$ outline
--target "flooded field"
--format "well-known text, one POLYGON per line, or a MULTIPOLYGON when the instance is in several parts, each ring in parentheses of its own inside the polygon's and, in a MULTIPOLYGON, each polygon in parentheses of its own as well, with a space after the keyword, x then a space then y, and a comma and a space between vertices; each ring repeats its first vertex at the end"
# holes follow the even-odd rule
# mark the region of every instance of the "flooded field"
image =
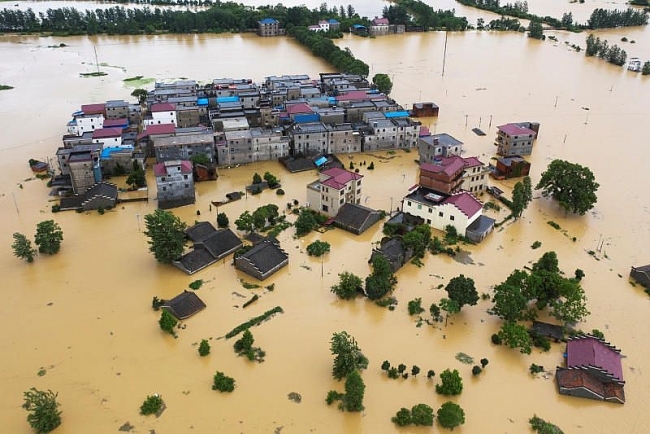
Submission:
MULTIPOLYGON (((585 34, 558 34, 559 43, 532 41, 524 35, 468 32, 448 35, 444 77, 441 70, 445 33, 413 34, 372 39, 347 37, 338 42, 378 71, 390 74, 395 84, 392 96, 407 107, 417 101, 433 101, 440 106, 440 118, 421 119, 432 131, 447 132, 465 143, 466 156, 477 155, 486 164, 494 154, 495 125, 519 121, 541 122, 540 136, 531 159, 533 184, 552 159, 561 158, 590 167, 601 185, 596 207, 584 217, 565 215, 556 204, 537 194, 521 220, 498 229, 479 246, 466 246, 469 260, 463 263, 444 256, 427 256, 421 269, 409 263, 397 273, 397 309, 392 312, 363 299, 340 301, 329 290, 344 270, 366 277, 372 243, 381 240, 381 223, 359 237, 337 229, 294 240, 292 227, 278 237, 290 257, 289 265, 261 285, 275 284, 275 290, 245 289, 239 280, 254 281, 233 267, 229 258, 192 276, 155 262, 144 235, 144 216, 156 208, 154 179, 150 178, 149 202, 125 204, 106 214, 65 212, 52 215, 46 183, 32 178, 27 159, 53 157, 70 114, 82 104, 130 97, 131 90, 121 80, 138 75, 159 80, 186 77, 204 81, 220 77, 249 77, 258 82, 268 75, 307 73, 314 77, 332 68, 285 37, 262 39, 252 35, 208 35, 51 38, 0 36, 0 55, 11 62, 0 62, 0 83, 16 87, 0 93, 0 219, 0 271, 5 280, 0 319, 5 326, 2 342, 0 424, 5 433, 30 433, 22 407, 22 392, 33 386, 58 392, 64 419, 58 433, 114 433, 128 421, 138 433, 224 432, 265 433, 394 432, 390 419, 400 408, 425 403, 437 409, 444 401, 424 375, 404 380, 388 380, 380 368, 383 359, 441 373, 445 368, 459 369, 464 381, 464 392, 454 400, 466 410, 466 423, 454 433, 528 433, 527 420, 534 414, 558 424, 566 433, 647 433, 649 429, 650 351, 646 341, 649 297, 628 283, 629 266, 650 263, 650 200, 643 191, 650 154, 644 139, 650 102, 649 79, 565 48, 564 39, 584 45, 585 34), (474 279, 479 293, 488 292, 514 269, 528 265, 550 249, 558 253, 561 269, 569 276, 578 267, 587 273, 583 281, 591 314, 580 329, 601 329, 610 342, 622 349, 627 401, 624 406, 558 395, 552 375, 532 377, 527 370, 532 362, 551 370, 562 363, 563 346, 554 344, 550 352, 526 355, 489 343, 501 322, 486 313, 492 303, 483 300, 452 318, 448 325, 417 327, 405 305, 418 296, 427 307, 447 294, 436 287, 461 273, 474 279), (331 376, 330 336, 344 329, 354 336, 371 363, 363 375, 366 386, 365 411, 359 414, 342 413, 324 403, 329 389, 344 390, 331 376), (208 308, 185 322, 177 340, 162 333, 151 297, 171 298, 197 279, 206 281, 197 292, 208 308), (32 239, 37 222, 52 218, 60 224, 65 235, 60 254, 52 257, 38 256, 32 265, 11 256, 12 232, 22 232, 32 239), (231 340, 220 339, 233 327, 278 305, 285 311, 252 330, 256 343, 268 353, 264 364, 251 363, 235 355, 231 340), (161 393, 168 407, 160 418, 139 416, 138 410, 146 395, 161 393), (231 395, 211 391, 212 377, 218 369, 235 378, 238 386, 231 395), (471 367, 454 359, 458 351, 491 361, 482 376, 472 377, 471 367), (331 243, 331 251, 322 261, 306 256, 305 247, 317 238, 331 243), (107 77, 82 79, 78 73, 94 70, 94 46, 107 77), (212 353, 199 358, 197 343, 211 338, 212 353), (261 299, 244 310, 241 306, 254 293, 261 299), (286 398, 291 391, 301 394, 301 404, 286 398), (481 127, 488 136, 475 136, 472 127, 481 127), (529 248, 536 241, 543 243, 539 250, 529 248)), ((197 184, 197 204, 173 210, 183 221, 215 220, 217 209, 209 203, 232 191, 242 191, 254 174, 269 171, 279 177, 286 195, 281 197, 267 191, 218 208, 233 222, 243 212, 271 202, 285 210, 287 201, 306 201, 306 184, 316 178, 315 172, 288 174, 278 163, 272 162, 222 170, 217 182, 197 184)), ((394 210, 417 177, 416 152, 351 156, 356 161, 374 162, 375 171, 364 169, 363 204, 377 209, 394 210)), ((619 29, 598 34, 618 44, 625 34, 637 44, 625 46, 629 56, 650 57, 648 29, 619 29)), ((553 14, 579 7, 569 3, 547 9, 553 14)), ((495 183, 509 194, 514 182, 495 183)), ((467 10, 447 0, 440 7, 467 10)), ((544 3, 530 1, 533 13, 544 3)))

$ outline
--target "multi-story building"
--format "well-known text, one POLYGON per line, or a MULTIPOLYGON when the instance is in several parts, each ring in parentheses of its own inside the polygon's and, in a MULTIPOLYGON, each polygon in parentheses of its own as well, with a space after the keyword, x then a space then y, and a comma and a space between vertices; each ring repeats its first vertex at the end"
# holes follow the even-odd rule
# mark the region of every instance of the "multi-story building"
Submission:
POLYGON ((418 139, 419 161, 422 163, 433 163, 435 158, 442 157, 447 157, 461 154, 463 143, 445 132, 440 134, 428 135, 420 135, 418 139))
POLYGON ((346 123, 342 123, 338 124, 330 124, 325 126, 328 132, 328 145, 329 153, 338 154, 346 154, 360 152, 361 150, 361 136, 359 132, 353 128, 352 124, 346 123))
POLYGON ((67 124, 68 134, 76 136, 83 136, 85 133, 92 132, 96 129, 102 129, 105 118, 105 104, 87 104, 81 106, 81 110, 72 113, 72 119, 67 124))
POLYGON ((206 156, 211 162, 215 162, 215 151, 214 134, 210 131, 201 133, 185 134, 166 137, 158 137, 152 140, 157 163, 173 160, 190 160, 194 156, 202 154, 206 156))
POLYGON ((250 132, 252 140, 252 154, 251 161, 264 161, 275 160, 289 155, 290 146, 289 145, 289 137, 283 135, 282 129, 278 128, 268 129, 270 128, 251 128, 250 132))
POLYGON ((487 176, 488 168, 479 160, 475 157, 464 158, 457 156, 441 157, 434 160, 434 163, 421 163, 420 168, 419 185, 430 189, 440 193, 451 194, 460 190, 464 190, 473 193, 483 192, 487 187, 487 176))
POLYGON ((459 234, 465 234, 468 227, 477 219, 482 215, 482 204, 474 196, 467 192, 462 192, 451 195, 440 194, 424 187, 416 186, 402 201, 402 211, 412 216, 418 217, 424 222, 437 230, 444 231, 448 225, 453 226, 459 234))
POLYGON ((293 155, 300 155, 311 156, 321 154, 330 153, 328 146, 328 130, 321 122, 315 123, 296 124, 291 130, 289 134, 292 144, 293 155))
POLYGON ((252 135, 250 130, 243 130, 239 131, 228 131, 224 133, 224 140, 217 140, 217 157, 219 165, 230 165, 243 164, 252 162, 252 135))
POLYGON ((72 152, 68 156, 67 161, 72 185, 74 193, 80 195, 84 194, 90 187, 102 180, 102 174, 100 164, 100 156, 99 152, 93 149, 84 151, 72 152))
POLYGON ((280 28, 280 22, 272 18, 264 18, 258 22, 258 35, 263 37, 284 35, 285 31, 280 28))
POLYGON ((116 119, 127 118, 129 117, 130 107, 129 103, 123 100, 108 100, 105 105, 105 114, 107 119, 116 119))
POLYGON ((390 119, 382 118, 371 119, 369 124, 371 133, 363 135, 363 148, 364 152, 395 148, 397 141, 397 127, 390 119))
POLYGON ((121 146, 122 142, 122 128, 101 128, 93 131, 92 135, 92 139, 93 143, 102 143, 106 147, 117 147, 121 146))
POLYGON ((192 172, 192 162, 185 160, 173 160, 160 163, 154 165, 153 171, 156 178, 158 207, 162 209, 166 209, 191 204, 195 202, 195 194, 193 177, 192 172))
POLYGON ((319 179, 307 185, 307 198, 310 208, 333 217, 337 215, 341 207, 346 203, 359 204, 361 197, 361 184, 363 175, 340 168, 330 168, 319 173, 319 179))
POLYGON ((504 125, 498 126, 497 136, 495 142, 495 146, 497 146, 497 154, 504 156, 519 155, 531 155, 534 142, 537 137, 537 132, 529 127, 530 123, 510 123, 504 125))
POLYGON ((150 110, 150 114, 142 120, 145 127, 150 125, 163 124, 172 124, 177 125, 177 120, 176 109, 175 105, 168 103, 156 103, 151 105, 150 110))

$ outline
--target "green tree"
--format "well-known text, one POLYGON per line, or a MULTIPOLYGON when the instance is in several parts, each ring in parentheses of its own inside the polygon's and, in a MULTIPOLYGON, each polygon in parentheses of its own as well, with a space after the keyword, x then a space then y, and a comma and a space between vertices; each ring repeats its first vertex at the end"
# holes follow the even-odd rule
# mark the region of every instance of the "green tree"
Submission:
POLYGON ((330 251, 330 244, 319 240, 316 240, 307 246, 307 252, 309 256, 319 257, 330 251))
POLYGON ((49 433, 58 427, 61 423, 61 411, 57 408, 61 405, 57 401, 58 394, 50 390, 42 391, 32 387, 29 391, 24 392, 24 402, 22 407, 29 412, 27 420, 31 427, 39 434, 49 433))
POLYGON ((432 426, 434 419, 434 414, 433 410, 430 406, 421 403, 416 405, 412 407, 411 412, 411 419, 413 424, 420 426, 432 426))
POLYGON ((412 422, 411 411, 408 409, 403 407, 397 412, 396 416, 392 417, 391 420, 393 422, 399 426, 407 426, 413 423, 412 422))
POLYGON ((482 372, 482 368, 480 366, 476 365, 472 367, 472 374, 475 376, 479 375, 482 372))
POLYGON ((195 165, 197 164, 201 164, 205 165, 211 163, 210 159, 207 155, 203 153, 198 153, 200 154, 195 154, 190 157, 190 161, 195 165))
POLYGON ((457 404, 448 401, 448 402, 443 403, 441 407, 437 411, 438 422, 443 428, 447 428, 451 430, 465 423, 465 414, 463 409, 457 404))
POLYGON ((425 310, 421 307, 421 298, 417 298, 408 302, 408 309, 409 315, 415 315, 419 314, 425 310))
POLYGON ((457 302, 453 300, 446 298, 444 298, 440 300, 440 309, 446 311, 445 324, 446 326, 449 315, 452 315, 456 313, 460 312, 460 309, 457 302))
POLYGON ((335 379, 341 380, 354 371, 366 369, 368 365, 368 360, 358 346, 356 340, 345 331, 334 333, 330 342, 330 352, 335 356, 333 364, 332 374, 335 379))
POLYGON ((345 383, 345 395, 343 398, 343 406, 346 411, 357 412, 364 410, 363 401, 365 390, 365 385, 358 370, 355 370, 347 375, 345 383))
POLYGON ((424 258, 424 255, 431 239, 431 227, 425 224, 418 226, 411 231, 407 233, 402 237, 402 242, 405 249, 413 248, 414 256, 418 258, 424 258))
POLYGON ((229 226, 229 220, 226 214, 224 213, 218 213, 217 218, 217 224, 219 228, 225 228, 229 226))
POLYGON ((441 321, 441 310, 439 306, 435 303, 432 303, 429 309, 429 311, 434 321, 441 321))
POLYGON ((390 78, 387 74, 381 73, 373 75, 372 82, 379 92, 386 94, 384 95, 389 95, 392 89, 393 84, 390 78))
POLYGON ((318 227, 318 223, 315 218, 314 214, 311 210, 304 208, 300 210, 300 213, 294 224, 296 231, 296 236, 300 237, 307 234, 317 227, 318 227))
POLYGON ((554 317, 566 323, 575 323, 584 320, 590 313, 586 306, 586 295, 578 280, 561 277, 558 287, 558 297, 549 302, 550 308, 550 314, 554 317))
POLYGON ((35 237, 35 243, 38 247, 38 252, 52 255, 58 253, 63 239, 63 233, 59 225, 53 220, 47 220, 39 223, 38 222, 35 237))
POLYGON ((331 292, 332 292, 342 299, 348 300, 356 298, 357 294, 361 291, 362 287, 362 280, 357 276, 351 273, 347 272, 339 273, 339 283, 331 287, 331 292))
POLYGON ((593 207, 597 201, 596 192, 600 186, 595 180, 593 173, 586 167, 563 160, 553 160, 542 174, 541 178, 535 189, 542 190, 542 196, 552 196, 566 212, 571 212, 583 215, 593 207))
POLYGON ((204 339, 200 342, 200 343, 198 350, 199 355, 203 357, 209 355, 210 351, 210 345, 208 341, 204 339))
POLYGON ((538 417, 535 414, 529 421, 532 429, 536 432, 540 434, 563 434, 563 431, 557 426, 538 417))
POLYGON ((517 182, 514 187, 513 191, 511 211, 511 215, 516 219, 520 218, 523 212, 528 206, 532 199, 532 189, 529 177, 525 177, 523 182, 517 182))
POLYGON ((270 188, 273 188, 279 184, 279 182, 277 178, 269 172, 265 172, 263 178, 268 184, 270 188))
POLYGON ((258 184, 262 182, 262 178, 257 172, 253 175, 252 182, 254 184, 258 184))
POLYGON ((543 33, 543 26, 541 22, 533 20, 531 20, 528 27, 528 36, 532 38, 543 40, 545 37, 543 33))
POLYGON ((391 366, 389 361, 387 360, 386 360, 382 363, 381 368, 381 370, 386 371, 388 371, 389 370, 391 366))
POLYGON ((391 265, 385 257, 381 255, 375 255, 372 261, 373 271, 371 275, 366 278, 365 287, 366 294, 370 300, 377 300, 383 297, 387 294, 391 292, 397 283, 397 278, 394 276, 391 265))
POLYGON ((254 221, 253 217, 249 211, 244 211, 235 222, 236 228, 240 231, 245 231, 249 232, 253 230, 254 226, 254 221))
POLYGON ((233 346, 236 353, 241 354, 245 353, 251 350, 254 342, 254 338, 252 334, 249 329, 246 329, 243 334, 241 338, 235 342, 233 346))
POLYGON ((643 63, 641 73, 643 75, 650 75, 650 61, 647 61, 643 63))
POLYGON ((138 99, 139 104, 141 105, 145 104, 148 93, 145 89, 141 89, 139 88, 134 90, 130 95, 138 99))
POLYGON ((178 322, 176 318, 166 309, 162 309, 162 313, 159 322, 160 328, 164 331, 170 334, 175 337, 176 335, 175 328, 178 322))
POLYGON ((146 231, 143 233, 150 238, 148 242, 150 253, 151 251, 158 262, 168 264, 182 256, 186 239, 185 231, 187 227, 185 223, 169 211, 157 209, 153 213, 145 215, 145 219, 146 231))
POLYGON ((155 414, 159 412, 163 405, 163 401, 161 396, 157 394, 147 396, 140 408, 140 414, 143 415, 155 414))
POLYGON ((411 375, 415 377, 420 373, 420 369, 417 365, 413 365, 411 371, 411 375))
POLYGON ((235 381, 233 378, 226 376, 222 371, 217 371, 213 379, 213 383, 212 390, 217 390, 221 392, 230 392, 234 391, 235 387, 235 381))
POLYGON ((524 293, 529 275, 524 271, 514 270, 505 281, 494 287, 494 294, 492 299, 494 306, 490 309, 490 313, 499 317, 507 321, 515 321, 524 319, 524 315, 529 299, 524 293))
POLYGON ((463 386, 462 379, 457 369, 451 371, 447 369, 440 374, 441 384, 437 384, 435 388, 438 394, 447 395, 457 395, 462 392, 463 386))
POLYGON ((525 327, 514 322, 507 321, 502 326, 498 334, 498 336, 504 344, 511 348, 519 348, 521 353, 526 354, 531 354, 532 348, 532 340, 528 332, 525 327))
POLYGON ((146 175, 145 171, 139 164, 135 159, 133 162, 133 169, 127 178, 126 184, 134 188, 139 188, 143 187, 147 185, 146 180, 146 175))
POLYGON ((32 245, 31 241, 24 235, 16 232, 13 236, 14 241, 12 245, 13 252, 16 257, 23 259, 30 263, 34 261, 34 255, 38 252, 32 245))
POLYGON ((552 273, 559 273, 559 261, 557 255, 553 250, 549 252, 545 252, 539 260, 533 264, 532 269, 533 273, 541 271, 546 271, 552 273))
POLYGON ((451 279, 445 288, 449 299, 457 303, 459 311, 465 305, 476 305, 479 299, 479 296, 474 283, 473 279, 466 277, 462 274, 451 279))

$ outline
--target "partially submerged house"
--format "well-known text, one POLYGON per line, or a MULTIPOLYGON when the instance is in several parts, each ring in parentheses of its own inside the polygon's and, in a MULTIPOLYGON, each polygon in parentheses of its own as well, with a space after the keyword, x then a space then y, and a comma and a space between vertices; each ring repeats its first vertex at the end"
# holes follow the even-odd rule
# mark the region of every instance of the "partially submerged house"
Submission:
POLYGON ((498 126, 497 136, 494 145, 497 146, 497 154, 504 156, 519 155, 531 155, 533 146, 539 131, 539 123, 521 122, 519 123, 511 123, 498 126))
POLYGON ((422 102, 420 103, 414 103, 412 107, 411 114, 414 117, 435 117, 439 115, 439 106, 432 102, 422 102))
POLYGON ((538 321, 533 321, 532 328, 532 332, 537 334, 537 335, 553 339, 556 342, 562 341, 564 338, 564 330, 562 326, 552 324, 544 322, 538 321))
POLYGON ((162 308, 167 310, 179 320, 183 320, 190 317, 204 309, 206 306, 204 302, 198 297, 195 292, 185 290, 180 294, 170 300, 163 303, 162 308))
POLYGON ((280 246, 278 241, 270 238, 266 238, 251 248, 251 249, 235 258, 235 267, 255 278, 262 281, 288 264, 288 255, 280 246))
POLYGON ((509 156, 507 157, 502 157, 497 159, 496 166, 491 167, 491 176, 496 179, 505 179, 528 176, 530 171, 531 164, 522 157, 520 156, 509 156))
POLYGON ((612 346, 608 343, 591 335, 583 335, 568 339, 566 353, 566 367, 557 367, 556 372, 556 381, 560 394, 614 402, 623 404, 625 399, 620 350, 612 346))
POLYGON ((155 164, 153 170, 156 178, 158 206, 162 209, 167 209, 195 203, 195 195, 192 162, 185 160, 172 160, 155 164))
POLYGON ((191 275, 227 256, 233 253, 242 246, 242 242, 229 228, 217 230, 210 222, 200 222, 186 230, 187 237, 194 243, 193 250, 185 254, 180 259, 171 262, 172 264, 186 273, 191 275))
POLYGON ((650 265, 644 265, 646 266, 635 267, 631 267, 630 276, 634 280, 646 288, 650 288, 650 265))
POLYGON ((346 203, 359 204, 361 196, 361 187, 363 175, 340 168, 333 167, 325 170, 319 173, 319 179, 307 185, 307 195, 308 207, 318 212, 326 214, 332 217, 336 216, 341 208, 346 203))
POLYGON ((394 237, 390 238, 386 237, 381 240, 380 248, 373 248, 369 262, 372 263, 376 256, 382 256, 390 263, 393 273, 397 271, 411 259, 413 255, 413 248, 406 249, 403 244, 401 237, 394 237))
POLYGON ((60 203, 60 210, 75 210, 82 209, 86 211, 90 210, 114 208, 117 202, 118 193, 118 189, 116 185, 108 182, 99 182, 92 186, 82 194, 69 197, 62 197, 60 203))
POLYGON ((357 204, 351 203, 345 203, 339 210, 333 221, 334 225, 349 232, 359 235, 364 232, 381 219, 381 215, 379 211, 357 204))

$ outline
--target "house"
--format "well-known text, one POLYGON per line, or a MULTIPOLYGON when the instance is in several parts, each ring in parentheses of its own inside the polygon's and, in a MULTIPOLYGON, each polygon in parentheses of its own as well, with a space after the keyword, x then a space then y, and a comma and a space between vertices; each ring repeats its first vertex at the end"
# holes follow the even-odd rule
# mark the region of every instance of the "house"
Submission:
POLYGON ((314 156, 319 154, 330 153, 328 149, 328 130, 321 122, 311 122, 309 123, 296 124, 291 130, 289 134, 294 155, 314 156))
POLYGON ((143 120, 143 125, 146 127, 150 125, 171 124, 177 125, 177 121, 176 106, 170 103, 155 103, 151 105, 149 112, 151 112, 143 120))
POLYGON ((359 235, 364 232, 381 219, 381 215, 379 211, 374 210, 355 203, 344 203, 340 208, 333 221, 334 225, 349 232, 359 235))
POLYGON ((336 216, 341 208, 346 203, 359 204, 361 197, 361 183, 363 175, 340 168, 333 167, 325 170, 319 173, 319 179, 307 185, 307 195, 308 207, 318 212, 321 212, 332 217, 336 216))
POLYGON ((100 209, 107 209, 114 208, 117 202, 118 190, 117 185, 105 182, 99 182, 92 186, 82 194, 69 197, 62 197, 60 203, 60 210, 75 210, 82 209, 86 211, 100 209))
POLYGON ((195 292, 186 290, 170 300, 164 302, 161 308, 166 309, 179 320, 183 320, 190 317, 204 309, 206 306, 204 302, 198 297, 195 292))
POLYGON ((556 372, 556 381, 560 394, 613 402, 623 404, 625 400, 624 387, 620 350, 600 339, 590 335, 581 335, 569 339, 567 343, 566 356, 566 367, 557 367, 556 372))
POLYGON ((108 100, 105 105, 105 114, 107 119, 115 119, 128 118, 130 113, 130 104, 123 100, 108 100))
POLYGON ((375 17, 371 22, 370 30, 370 34, 375 36, 380 35, 387 35, 390 31, 390 21, 386 18, 381 18, 375 17))
POLYGON ((277 271, 288 264, 288 255, 280 246, 278 241, 274 239, 266 238, 251 248, 251 249, 235 258, 235 267, 249 275, 260 280, 264 280, 277 271))
POLYGON ((190 275, 195 273, 225 257, 233 253, 242 246, 242 241, 229 229, 223 229, 217 230, 210 222, 200 222, 186 230, 186 235, 193 243, 193 250, 185 254, 180 259, 171 262, 173 265, 190 275))
POLYGON ((351 27, 352 32, 357 35, 366 36, 369 32, 367 27, 361 24, 353 24, 351 27))
POLYGON ((496 220, 484 215, 481 215, 476 219, 468 226, 466 230, 465 235, 471 242, 475 243, 479 243, 488 235, 494 230, 496 220))
POLYGON ((431 102, 424 102, 420 103, 414 103, 411 112, 411 116, 416 117, 437 117, 439 114, 439 107, 435 103, 431 102))
POLYGON ((84 133, 93 132, 94 130, 103 128, 103 123, 105 119, 105 104, 88 104, 81 106, 81 110, 72 113, 72 119, 67 124, 68 134, 79 137, 84 135, 84 133))
POLYGON ((80 195, 84 193, 92 186, 102 180, 102 174, 100 162, 100 152, 95 150, 80 151, 72 152, 68 155, 67 162, 72 184, 72 187, 75 194, 80 195))
POLYGON ((442 193, 449 194, 453 193, 462 189, 471 193, 477 193, 485 191, 487 187, 486 173, 488 172, 488 168, 476 157, 466 157, 453 156, 449 157, 436 157, 433 164, 427 163, 421 163, 420 168, 419 185, 442 193))
POLYGON ((530 171, 531 164, 522 157, 520 156, 508 156, 506 157, 501 157, 497 159, 496 167, 489 173, 496 179, 505 179, 528 176, 530 171))
POLYGON ((650 265, 644 265, 646 266, 635 267, 631 267, 630 277, 640 284, 646 288, 650 288, 650 265))
POLYGON ((173 160, 191 160, 192 156, 204 155, 211 162, 216 162, 214 135, 211 130, 199 133, 187 134, 154 138, 153 141, 154 154, 158 163, 173 160))
POLYGON ((288 155, 290 148, 290 138, 284 135, 281 128, 258 128, 251 128, 250 132, 252 140, 252 161, 268 161, 277 160, 288 155))
POLYGON ((159 137, 165 137, 174 136, 176 133, 176 126, 170 123, 168 124, 154 124, 146 126, 143 132, 142 132, 136 136, 136 142, 140 148, 144 151, 147 156, 154 156, 153 144, 154 140, 159 137))
POLYGON ((258 22, 258 35, 263 37, 285 35, 285 30, 280 28, 280 22, 272 18, 264 18, 258 22))
POLYGON ((335 19, 328 19, 327 21, 329 25, 329 30, 332 31, 338 31, 340 28, 340 22, 335 19))
POLYGON ((427 135, 420 134, 418 141, 419 159, 420 163, 433 163, 436 157, 447 157, 455 155, 461 155, 463 143, 446 133, 439 133, 441 134, 427 135))
POLYGON ((411 259, 413 255, 413 248, 405 249, 401 237, 386 237, 380 241, 380 248, 373 248, 369 263, 373 263, 375 256, 383 256, 391 265, 393 272, 397 271, 411 259))
POLYGON ((116 127, 106 128, 95 129, 92 133, 92 142, 97 144, 101 143, 106 147, 114 147, 122 145, 122 128, 116 127))
POLYGON ((537 334, 537 335, 553 339, 556 343, 564 340, 564 330, 562 326, 552 324, 539 321, 533 321, 532 328, 532 332, 537 334))
POLYGON ((442 231, 449 225, 453 226, 459 234, 466 235, 468 227, 482 215, 482 203, 471 194, 467 192, 461 192, 450 195, 446 195, 418 185, 412 187, 407 196, 402 199, 402 211, 411 216, 419 218, 421 222, 429 225, 433 228, 442 231))
POLYGON ((166 209, 195 203, 195 196, 192 163, 186 160, 172 160, 153 165, 153 169, 156 179, 157 189, 158 207, 162 209, 166 209))
POLYGON ((504 156, 521 155, 531 155, 534 142, 537 137, 537 132, 539 128, 539 124, 523 123, 510 123, 496 127, 498 130, 496 139, 494 144, 498 147, 497 154, 504 156), (536 126, 537 130, 530 129, 536 126))

